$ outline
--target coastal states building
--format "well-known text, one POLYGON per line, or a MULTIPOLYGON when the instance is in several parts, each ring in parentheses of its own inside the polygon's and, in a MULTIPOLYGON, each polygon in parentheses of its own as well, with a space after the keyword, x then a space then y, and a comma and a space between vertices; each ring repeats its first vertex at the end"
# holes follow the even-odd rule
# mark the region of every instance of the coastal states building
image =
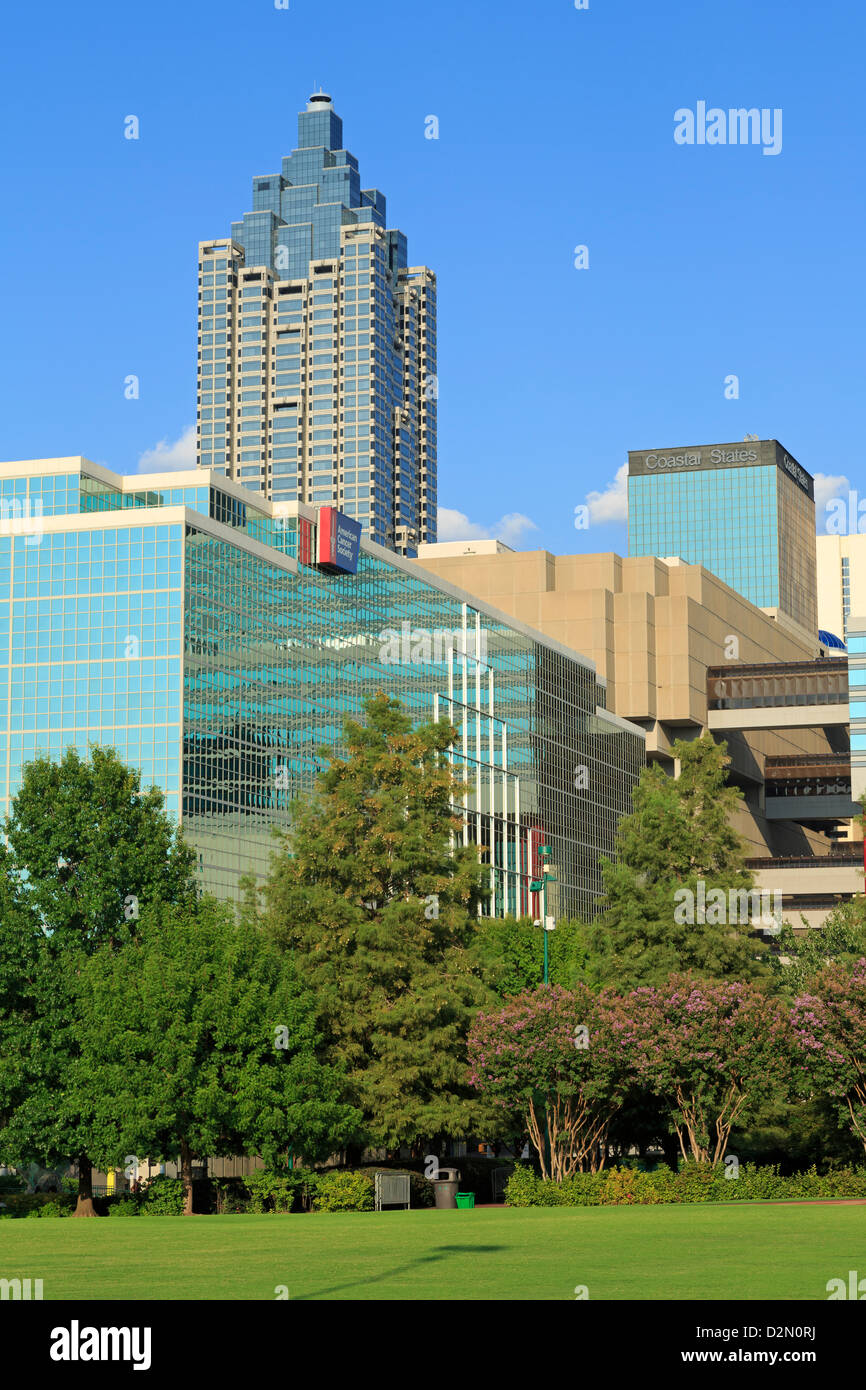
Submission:
POLYGON ((677 557, 689 564, 700 564, 789 629, 794 625, 811 640, 818 628, 816 597, 816 536, 813 478, 777 440, 747 439, 737 443, 628 451, 628 504, 629 556, 677 557))

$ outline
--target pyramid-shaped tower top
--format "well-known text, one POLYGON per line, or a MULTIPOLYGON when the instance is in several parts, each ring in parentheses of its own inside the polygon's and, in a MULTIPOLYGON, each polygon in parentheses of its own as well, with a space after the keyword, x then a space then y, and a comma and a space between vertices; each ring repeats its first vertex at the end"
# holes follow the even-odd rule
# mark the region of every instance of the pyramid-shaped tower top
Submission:
MULTIPOLYGON (((340 253, 340 235, 342 226, 364 224, 386 228, 386 199, 377 188, 362 189, 357 158, 343 147, 343 124, 334 109, 331 96, 321 90, 310 95, 305 110, 298 114, 298 146, 282 160, 281 172, 253 179, 253 209, 232 225, 232 239, 245 248, 247 265, 266 265, 275 270, 280 278, 304 278, 312 259, 336 258, 340 253)), ((401 232, 389 233, 390 255, 394 270, 407 267, 406 239, 401 232)))

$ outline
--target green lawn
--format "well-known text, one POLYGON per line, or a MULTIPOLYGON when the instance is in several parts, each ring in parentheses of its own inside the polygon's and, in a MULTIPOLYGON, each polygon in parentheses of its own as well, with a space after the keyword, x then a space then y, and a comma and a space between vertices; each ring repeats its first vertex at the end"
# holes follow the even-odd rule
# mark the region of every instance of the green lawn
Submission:
POLYGON ((866 1239, 866 1205, 678 1206, 399 1212, 362 1214, 16 1221, 0 1222, 0 1277, 43 1278, 45 1299, 274 1299, 276 1286, 287 1285, 290 1299, 573 1300, 575 1285, 588 1286, 590 1300, 653 1299, 826 1300, 826 1282, 862 1265, 866 1239))

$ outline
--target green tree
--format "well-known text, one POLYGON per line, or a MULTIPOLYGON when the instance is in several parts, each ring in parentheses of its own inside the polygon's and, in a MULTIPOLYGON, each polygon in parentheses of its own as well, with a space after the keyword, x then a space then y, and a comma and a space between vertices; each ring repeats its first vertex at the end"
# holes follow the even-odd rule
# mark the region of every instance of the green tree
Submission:
POLYGON ((118 949, 107 944, 79 962, 77 1000, 79 1053, 62 1106, 86 1127, 90 1151, 99 1162, 113 1167, 131 1152, 165 1160, 179 1155, 187 1215, 193 1211, 192 1156, 254 1153, 272 1165, 292 1153, 311 1162, 325 1157, 356 1136, 362 1116, 343 1100, 344 1079, 319 1061, 314 1002, 301 985, 289 959, 250 922, 235 922, 231 909, 207 897, 195 904, 172 906, 157 903, 143 913, 139 935, 118 949))
POLYGON ((595 980, 624 988, 663 982, 673 971, 690 971, 709 978, 762 978, 768 974, 766 943, 756 937, 748 919, 752 878, 745 868, 745 846, 730 823, 742 797, 739 789, 726 784, 727 749, 707 735, 693 741, 677 741, 671 750, 680 763, 680 776, 674 780, 653 764, 645 769, 633 795, 634 811, 618 824, 616 863, 602 860, 605 893, 604 908, 592 931, 593 958, 588 969, 595 980), (725 911, 701 911, 701 902, 714 893, 725 900, 725 911), (688 914, 688 895, 692 895, 695 911, 688 914))
POLYGON ((154 900, 178 902, 195 895, 194 854, 165 813, 163 792, 155 786, 142 791, 140 773, 124 764, 114 749, 93 746, 86 761, 71 747, 58 763, 41 757, 28 764, 5 826, 8 848, 4 863, 13 889, 37 917, 58 950, 70 939, 75 948, 97 946, 105 940, 123 939, 133 930, 142 906, 154 900))
POLYGON ((315 994, 329 1054, 350 1075, 352 1097, 364 1113, 366 1141, 391 1148, 432 1143, 445 1135, 463 1135, 477 1130, 488 1113, 467 1083, 466 1041, 474 1012, 490 995, 480 980, 471 950, 486 878, 474 846, 462 846, 462 821, 453 810, 463 787, 445 753, 458 735, 447 723, 414 723, 399 702, 380 694, 366 701, 367 725, 348 718, 344 728, 345 757, 321 750, 330 761, 319 777, 317 795, 300 805, 264 893, 264 919, 275 940, 292 953, 301 979, 315 994))
POLYGON ((28 1058, 38 1055, 35 997, 37 974, 44 937, 33 915, 17 902, 8 875, 3 871, 2 853, 0 849, 0 1161, 11 1162, 8 1145, 10 1124, 29 1092, 28 1058))
POLYGON ((798 934, 789 922, 785 922, 776 940, 778 955, 773 956, 773 967, 782 988, 790 994, 798 994, 807 989, 813 979, 828 965, 838 963, 849 968, 866 955, 866 899, 861 893, 854 898, 839 903, 829 914, 821 928, 808 928, 798 934))
POLYGON ((194 856, 165 812, 163 795, 156 787, 142 791, 139 772, 125 766, 114 750, 94 747, 86 761, 72 748, 57 763, 41 757, 28 764, 4 827, 7 843, 0 851, 0 906, 7 935, 11 924, 22 936, 22 962, 7 951, 0 953, 0 997, 10 987, 16 991, 15 1025, 22 1050, 17 1078, 6 1078, 7 1116, 0 1143, 7 1162, 78 1160, 80 1193, 75 1215, 92 1215, 92 1163, 77 1116, 65 1110, 63 1120, 56 1099, 65 1091, 76 1051, 70 958, 96 950, 104 943, 119 944, 135 936, 142 908, 156 901, 183 903, 195 899, 194 856))
MULTIPOLYGON (((475 947, 480 973, 499 998, 504 999, 534 988, 543 982, 543 942, 542 929, 535 925, 531 917, 482 918, 479 923, 475 947)), ((583 977, 590 957, 589 928, 579 921, 558 920, 554 930, 548 934, 549 964, 549 980, 551 984, 571 988, 583 977)))

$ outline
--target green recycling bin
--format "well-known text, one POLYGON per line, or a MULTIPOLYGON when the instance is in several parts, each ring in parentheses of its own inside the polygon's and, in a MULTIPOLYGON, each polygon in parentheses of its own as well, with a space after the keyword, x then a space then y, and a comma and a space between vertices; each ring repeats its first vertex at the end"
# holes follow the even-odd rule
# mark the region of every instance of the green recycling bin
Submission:
POLYGON ((475 1201, 475 1193, 461 1193, 457 1192, 455 1200, 458 1208, 467 1209, 474 1209, 475 1201))

